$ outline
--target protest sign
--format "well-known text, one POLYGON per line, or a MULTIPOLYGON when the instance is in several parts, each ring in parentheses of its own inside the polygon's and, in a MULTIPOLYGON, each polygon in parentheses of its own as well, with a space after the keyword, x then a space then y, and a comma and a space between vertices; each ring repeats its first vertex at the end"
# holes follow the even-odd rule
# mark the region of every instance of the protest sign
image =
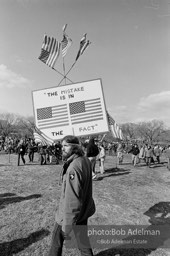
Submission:
POLYGON ((109 131, 104 97, 103 92, 101 79, 97 79, 95 80, 87 81, 78 83, 54 87, 45 89, 37 90, 32 92, 33 100, 33 104, 35 120, 36 127, 46 135, 50 138, 54 140, 60 140, 66 135, 85 136, 95 134, 104 133, 109 131))

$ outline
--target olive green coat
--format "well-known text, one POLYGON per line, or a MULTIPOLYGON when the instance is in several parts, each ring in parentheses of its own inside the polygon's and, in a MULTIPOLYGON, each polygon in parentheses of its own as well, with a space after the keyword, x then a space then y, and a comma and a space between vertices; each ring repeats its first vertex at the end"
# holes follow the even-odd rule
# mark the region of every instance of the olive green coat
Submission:
POLYGON ((60 200, 58 209, 56 215, 56 222, 62 226, 62 230, 65 234, 69 234, 72 229, 72 225, 78 225, 82 222, 87 219, 94 214, 95 210, 95 206, 94 201, 92 195, 92 174, 91 163, 87 157, 83 156, 72 155, 68 160, 66 164, 68 165, 65 172, 62 177, 63 181, 62 184, 62 188, 60 200))

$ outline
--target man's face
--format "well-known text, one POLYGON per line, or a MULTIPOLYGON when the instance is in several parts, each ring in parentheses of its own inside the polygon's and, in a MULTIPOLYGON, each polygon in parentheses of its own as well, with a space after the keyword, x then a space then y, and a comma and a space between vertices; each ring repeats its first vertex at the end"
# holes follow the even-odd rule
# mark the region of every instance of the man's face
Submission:
POLYGON ((65 141, 63 141, 62 144, 62 151, 63 159, 66 159, 70 157, 71 155, 71 148, 72 146, 68 143, 65 141))

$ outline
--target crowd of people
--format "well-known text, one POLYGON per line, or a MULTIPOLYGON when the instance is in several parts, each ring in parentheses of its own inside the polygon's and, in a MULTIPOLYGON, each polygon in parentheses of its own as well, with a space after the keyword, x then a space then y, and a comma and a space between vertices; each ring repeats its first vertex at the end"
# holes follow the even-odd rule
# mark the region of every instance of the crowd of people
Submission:
POLYGON ((120 142, 117 147, 117 156, 118 164, 122 164, 123 162, 124 154, 132 154, 132 163, 135 167, 137 164, 144 163, 147 165, 145 166, 151 167, 151 165, 156 163, 159 164, 161 163, 160 159, 163 154, 164 154, 167 160, 167 167, 170 171, 170 145, 166 147, 163 147, 158 144, 152 145, 145 143, 139 145, 136 143, 130 145, 130 149, 122 143, 120 142))
MULTIPOLYGON (((97 175, 95 168, 96 162, 97 160, 99 164, 99 171, 102 175, 105 171, 104 164, 105 162, 106 154, 110 156, 117 156, 117 164, 119 165, 123 164, 125 154, 132 154, 132 159, 131 161, 134 166, 141 164, 146 164, 146 166, 151 167, 151 165, 155 163, 159 164, 161 163, 160 159, 163 153, 167 160, 167 168, 170 169, 170 146, 164 147, 158 144, 152 145, 145 143, 133 143, 129 144, 121 141, 119 142, 113 142, 99 141, 92 136, 89 140, 81 141, 81 145, 92 165, 92 176, 95 180, 97 175)), ((34 153, 37 152, 39 153, 39 163, 42 165, 54 163, 59 164, 62 159, 62 149, 61 142, 57 141, 51 145, 44 145, 41 143, 35 143, 34 138, 21 139, 9 137, 0 137, 0 150, 10 154, 14 153, 18 154, 18 165, 20 165, 21 159, 24 165, 26 162, 24 157, 27 153, 28 157, 30 163, 34 161, 34 153)))
MULTIPOLYGON (((97 161, 99 161, 99 170, 102 175, 105 171, 105 160, 107 156, 116 156, 119 164, 123 164, 125 154, 132 154, 132 164, 135 166, 143 161, 149 168, 153 162, 154 163, 160 164, 161 162, 160 158, 163 153, 167 156, 167 166, 170 171, 170 144, 166 149, 157 144, 153 146, 143 143, 141 146, 136 143, 129 145, 121 142, 117 143, 107 143, 103 141, 99 141, 92 136, 88 141, 80 141, 77 137, 69 135, 69 136, 64 137, 62 141, 58 141, 52 145, 43 145, 40 143, 36 144, 32 138, 26 139, 28 140, 21 139, 16 143, 14 152, 18 154, 18 165, 20 165, 20 159, 25 165, 25 154, 28 154, 30 163, 34 161, 34 153, 39 152, 39 161, 41 165, 53 162, 53 156, 57 164, 62 160, 63 166, 60 177, 62 186, 60 200, 55 216, 55 221, 51 244, 48 256, 61 256, 63 247, 64 241, 70 240, 70 235, 72 230, 77 241, 77 244, 82 256, 93 256, 93 251, 92 251, 87 233, 88 218, 95 213, 95 205, 92 193, 92 181, 95 180, 97 175, 95 166, 97 161)), ((11 140, 8 138, 8 143, 12 145, 11 140)), ((13 149, 11 146, 11 153, 13 149)))
POLYGON ((54 163, 59 164, 60 159, 61 161, 61 143, 58 141, 52 145, 44 145, 41 143, 36 143, 33 138, 21 138, 21 139, 9 137, 1 137, 0 142, 0 151, 8 154, 12 154, 13 153, 18 155, 17 164, 20 165, 22 159, 22 163, 25 164, 26 163, 25 156, 26 155, 28 156, 28 160, 30 163, 34 161, 34 155, 36 151, 39 155, 39 162, 41 165, 54 163))

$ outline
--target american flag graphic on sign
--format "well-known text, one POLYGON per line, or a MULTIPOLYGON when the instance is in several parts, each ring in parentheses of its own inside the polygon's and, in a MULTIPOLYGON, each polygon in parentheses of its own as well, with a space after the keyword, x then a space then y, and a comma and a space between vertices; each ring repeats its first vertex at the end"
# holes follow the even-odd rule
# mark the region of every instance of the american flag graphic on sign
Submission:
POLYGON ((38 128, 41 129, 53 128, 56 127, 65 126, 69 124, 69 121, 67 108, 67 104, 65 104, 56 106, 41 108, 37 109, 37 116, 38 128))
POLYGON ((100 98, 98 98, 96 99, 82 101, 71 103, 69 104, 70 114, 72 124, 77 124, 81 123, 94 121, 99 120, 103 120, 103 113, 101 105, 101 101, 100 98))
POLYGON ((47 108, 43 108, 37 109, 37 119, 40 120, 50 118, 52 118, 52 108, 50 107, 45 107, 47 108))

